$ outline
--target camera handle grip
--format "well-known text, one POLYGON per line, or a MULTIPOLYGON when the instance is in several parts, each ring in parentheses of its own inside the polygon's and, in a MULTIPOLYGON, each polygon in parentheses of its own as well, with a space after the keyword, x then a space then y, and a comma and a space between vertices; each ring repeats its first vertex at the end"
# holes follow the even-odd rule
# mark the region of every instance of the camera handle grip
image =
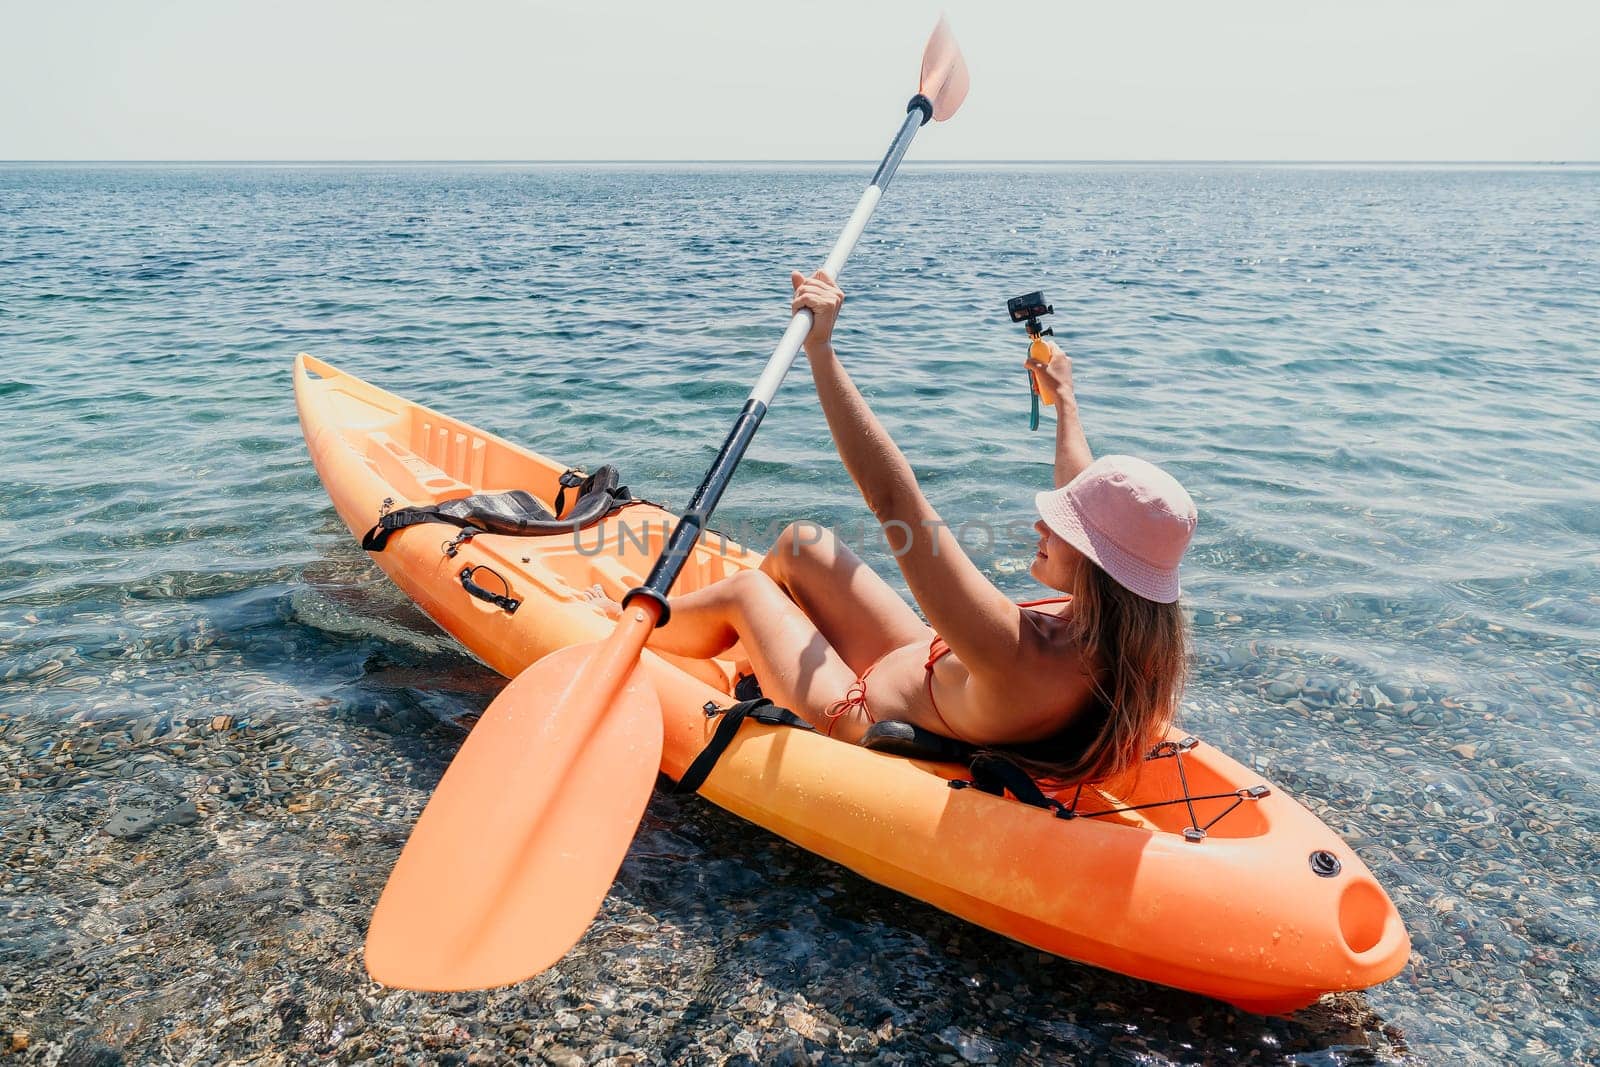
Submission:
MULTIPOLYGON (((1029 357, 1036 362, 1048 364, 1058 350, 1052 342, 1048 341, 1040 334, 1032 338, 1029 351, 1029 357)), ((1034 392, 1041 397, 1047 406, 1055 406, 1056 396, 1031 368, 1028 372, 1032 383, 1034 392)))

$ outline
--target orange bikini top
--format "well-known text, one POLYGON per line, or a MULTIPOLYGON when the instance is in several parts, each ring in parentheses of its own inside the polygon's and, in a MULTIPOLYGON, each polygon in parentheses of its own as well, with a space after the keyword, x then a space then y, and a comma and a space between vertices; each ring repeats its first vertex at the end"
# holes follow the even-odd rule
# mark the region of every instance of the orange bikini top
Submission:
MULTIPOLYGON (((935 633, 930 644, 929 655, 924 668, 930 672, 936 662, 951 651, 943 637, 935 633)), ((1071 601, 1071 596, 1060 596, 1034 600, 1017 604, 1019 608, 1026 609, 1047 604, 1066 603, 1071 601)))
MULTIPOLYGON (((945 640, 936 633, 930 642, 929 655, 925 665, 925 686, 930 706, 943 727, 946 735, 952 737, 959 737, 949 727, 938 707, 933 694, 933 669, 936 662, 951 651, 945 640)), ((1068 596, 1060 596, 1019 603, 1018 607, 1024 609, 1050 604, 1070 602, 1072 598, 1068 596)))

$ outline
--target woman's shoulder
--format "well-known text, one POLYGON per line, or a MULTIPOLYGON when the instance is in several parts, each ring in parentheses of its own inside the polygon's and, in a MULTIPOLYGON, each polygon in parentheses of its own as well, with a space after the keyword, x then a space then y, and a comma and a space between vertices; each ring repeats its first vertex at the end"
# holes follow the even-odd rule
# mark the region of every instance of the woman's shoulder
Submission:
POLYGON ((1019 605, 1025 619, 1024 634, 1012 668, 1002 673, 985 672, 982 678, 973 673, 968 684, 981 690, 980 702, 988 707, 990 723, 1009 736, 993 742, 1023 743, 1052 736, 1090 711, 1096 700, 1096 677, 1102 672, 1091 651, 1085 648, 1070 624, 1070 603, 1061 600, 1050 606, 1031 607, 1019 605))

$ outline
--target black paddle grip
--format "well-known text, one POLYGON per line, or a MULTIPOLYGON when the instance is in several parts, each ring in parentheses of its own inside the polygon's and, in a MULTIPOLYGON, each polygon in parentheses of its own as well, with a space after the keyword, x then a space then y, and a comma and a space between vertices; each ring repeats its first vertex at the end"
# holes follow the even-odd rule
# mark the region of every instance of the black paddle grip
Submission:
POLYGON ((662 608, 656 626, 665 625, 670 615, 667 597, 672 585, 691 554, 702 530, 718 503, 765 415, 766 405, 752 397, 746 403, 699 487, 674 528, 643 586, 630 590, 621 601, 625 608, 635 597, 648 597, 662 608))

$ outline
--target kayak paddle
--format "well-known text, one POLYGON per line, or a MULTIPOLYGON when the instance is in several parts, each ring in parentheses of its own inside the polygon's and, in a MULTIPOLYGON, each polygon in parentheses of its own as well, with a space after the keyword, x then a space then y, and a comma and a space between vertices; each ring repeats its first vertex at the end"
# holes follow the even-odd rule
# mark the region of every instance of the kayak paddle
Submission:
MULTIPOLYGON (((795 313, 726 439, 643 585, 628 592, 616 630, 604 641, 570 647, 538 660, 508 684, 475 725, 425 807, 374 910, 364 950, 368 974, 385 985, 439 991, 487 988, 521 981, 556 963, 578 940, 596 915, 636 831, 658 773, 663 742, 661 705, 639 661, 650 632, 669 617, 667 594, 729 482, 813 323, 809 309, 795 313)), ((919 128, 928 121, 951 118, 966 96, 970 79, 953 35, 941 17, 925 47, 919 88, 894 139, 822 269, 837 278, 919 128)))

